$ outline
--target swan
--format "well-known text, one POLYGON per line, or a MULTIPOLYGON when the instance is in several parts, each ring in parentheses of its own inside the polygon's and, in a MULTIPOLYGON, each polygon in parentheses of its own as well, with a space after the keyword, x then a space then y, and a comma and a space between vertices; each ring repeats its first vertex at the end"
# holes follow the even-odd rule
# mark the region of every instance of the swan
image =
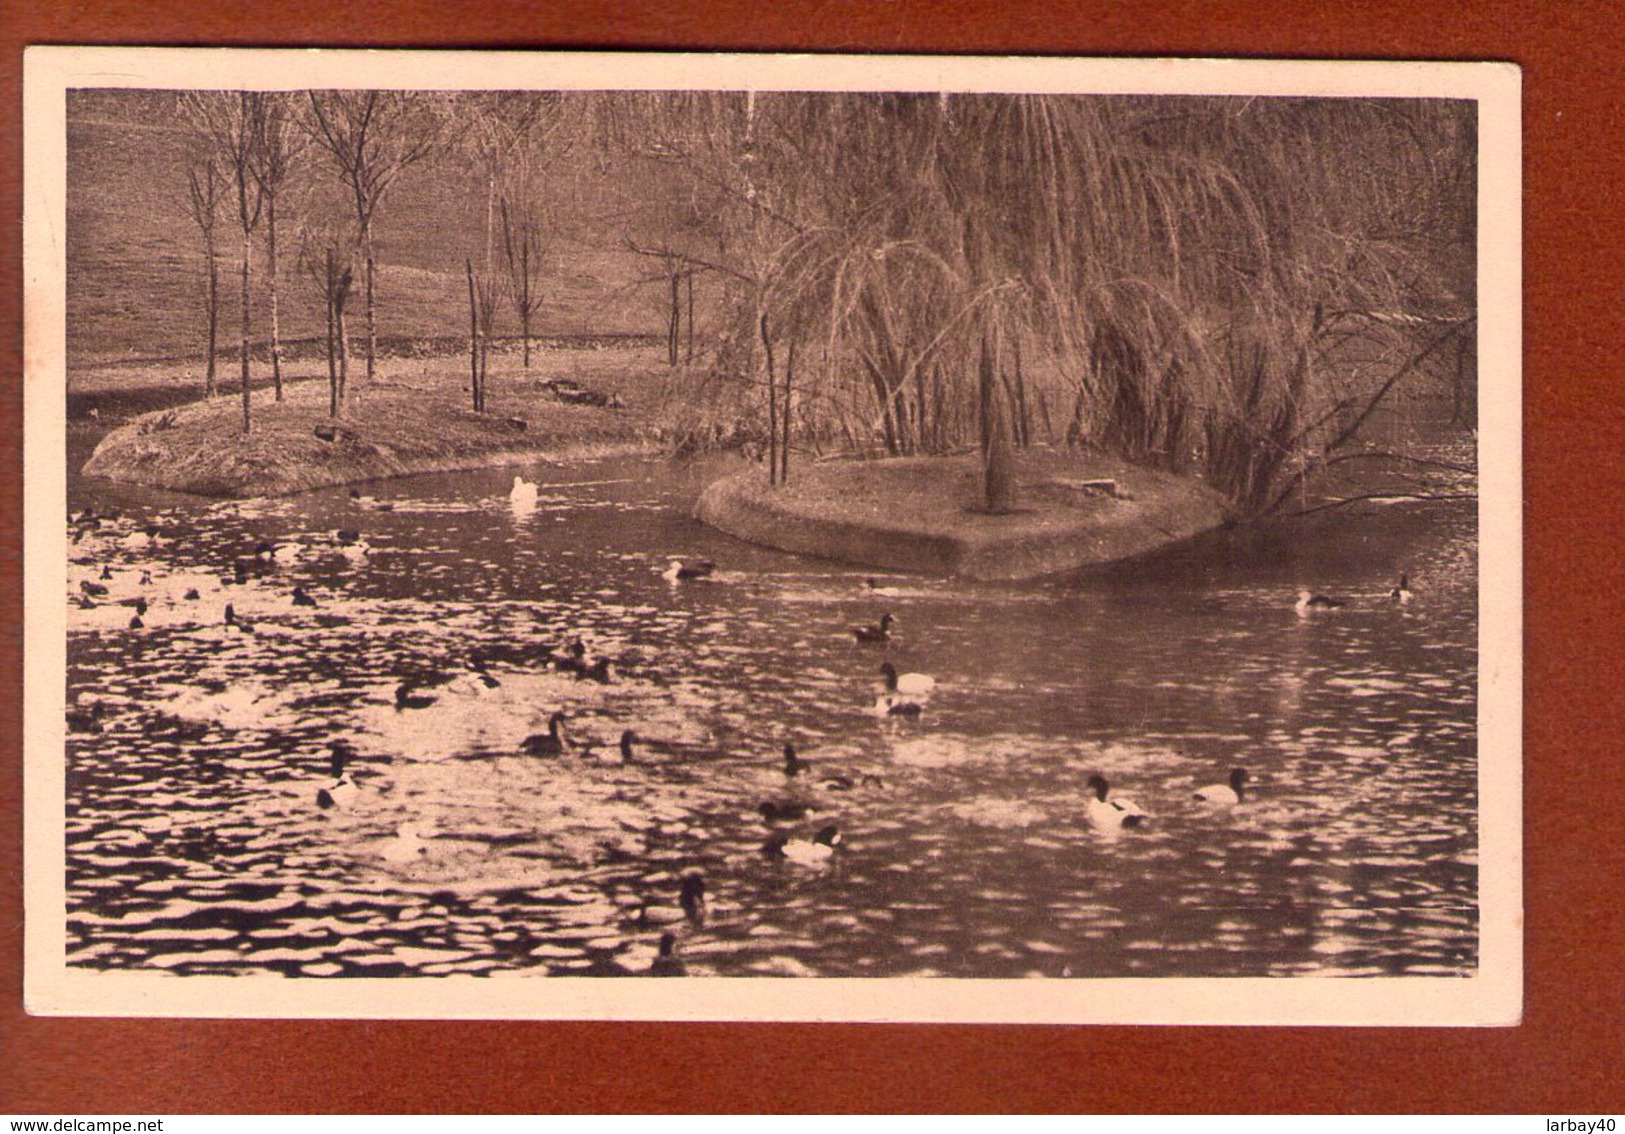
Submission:
POLYGON ((1103 776, 1095 773, 1086 783, 1095 796, 1088 801, 1087 817, 1091 825, 1102 831, 1115 831, 1142 827, 1149 818, 1136 804, 1126 800, 1108 800, 1109 784, 1103 776))
POLYGON ((520 475, 516 474, 509 495, 510 504, 516 508, 533 508, 537 505, 539 492, 537 483, 528 482, 520 475))
POLYGON ((891 661, 885 661, 880 668, 880 672, 885 676, 886 691, 891 694, 900 694, 913 697, 928 697, 934 690, 936 683, 934 678, 920 673, 905 673, 900 675, 891 661))

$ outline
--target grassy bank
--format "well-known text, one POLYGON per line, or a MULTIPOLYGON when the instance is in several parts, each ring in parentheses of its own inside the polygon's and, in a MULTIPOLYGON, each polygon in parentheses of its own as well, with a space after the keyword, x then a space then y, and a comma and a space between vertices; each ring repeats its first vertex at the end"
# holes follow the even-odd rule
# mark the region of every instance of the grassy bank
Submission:
POLYGON ((737 537, 795 552, 869 566, 989 579, 1031 578, 1139 555, 1220 525, 1227 516, 1223 499, 1199 482, 1142 469, 1102 456, 1035 448, 1016 455, 1016 479, 1021 507, 1009 514, 991 515, 979 510, 981 464, 975 455, 859 462, 841 461, 802 466, 784 488, 769 487, 764 469, 754 469, 712 485, 700 499, 699 518, 737 537))
MULTIPOLYGON (((594 455, 654 448, 660 432, 652 406, 664 381, 650 350, 548 352, 530 372, 493 367, 491 413, 471 413, 463 372, 452 359, 389 360, 372 385, 359 389, 342 420, 330 419, 327 383, 309 376, 288 383, 286 401, 275 402, 269 390, 253 390, 251 433, 241 433, 241 400, 236 393, 138 415, 107 434, 84 467, 85 476, 225 498, 280 495, 331 485, 521 461, 539 456, 594 455), (549 384, 567 380, 615 402, 612 406, 569 404, 549 384)), ((139 403, 139 391, 153 391, 153 373, 85 374, 85 384, 139 403)))

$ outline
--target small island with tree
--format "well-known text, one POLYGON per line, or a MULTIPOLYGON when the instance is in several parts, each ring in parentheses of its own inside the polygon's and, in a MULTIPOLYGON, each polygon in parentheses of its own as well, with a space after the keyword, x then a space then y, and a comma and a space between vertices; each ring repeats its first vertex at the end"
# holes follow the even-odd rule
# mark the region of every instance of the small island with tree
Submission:
POLYGON ((117 100, 90 91, 73 102, 71 145, 117 130, 144 130, 151 146, 70 190, 76 241, 112 240, 80 257, 93 283, 72 290, 72 404, 101 418, 98 400, 130 410, 84 465, 87 476, 234 498, 551 456, 736 450, 750 459, 701 497, 700 517, 742 538, 877 566, 1014 578, 1137 554, 1221 524, 1272 516, 1326 474, 1420 469, 1410 453, 1373 446, 1362 429, 1379 407, 1448 395, 1460 421, 1474 414, 1474 130, 1470 107, 1450 101, 1178 98, 905 93, 200 91, 117 100))

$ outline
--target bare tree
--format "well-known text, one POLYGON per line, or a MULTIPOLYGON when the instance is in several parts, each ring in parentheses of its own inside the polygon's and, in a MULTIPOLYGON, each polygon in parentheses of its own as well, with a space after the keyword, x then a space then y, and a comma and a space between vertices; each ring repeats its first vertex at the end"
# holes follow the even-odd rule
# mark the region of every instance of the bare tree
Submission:
POLYGON ((412 92, 362 91, 309 91, 311 137, 327 156, 350 196, 359 231, 364 283, 366 330, 366 376, 371 383, 376 371, 376 263, 373 241, 373 222, 382 199, 404 170, 433 154, 439 145, 440 128, 424 97, 412 92))
POLYGON ((228 188, 215 156, 206 152, 188 168, 188 211, 202 234, 206 269, 205 304, 207 323, 207 339, 204 396, 211 399, 217 392, 216 364, 219 303, 219 285, 217 251, 215 233, 222 198, 228 188))
POLYGON ((285 93, 267 93, 262 95, 251 152, 251 168, 265 206, 267 254, 267 283, 269 297, 272 375, 276 401, 283 401, 278 279, 278 201, 308 137, 298 126, 293 96, 285 93))
POLYGON ((262 132, 266 96, 260 92, 240 91, 236 92, 192 92, 183 104, 194 131, 212 147, 236 200, 236 213, 242 235, 241 254, 241 318, 240 369, 243 433, 251 432, 250 369, 251 337, 250 294, 253 232, 260 222, 264 201, 254 170, 255 143, 262 132))

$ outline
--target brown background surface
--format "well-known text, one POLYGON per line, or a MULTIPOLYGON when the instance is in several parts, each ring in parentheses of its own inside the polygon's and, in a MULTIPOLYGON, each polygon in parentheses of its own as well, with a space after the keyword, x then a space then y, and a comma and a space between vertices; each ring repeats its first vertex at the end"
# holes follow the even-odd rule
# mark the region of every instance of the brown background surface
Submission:
POLYGON ((1382 3, 1136 2, 971 3, 922 0, 686 0, 664 3, 373 0, 365 5, 298 0, 254 5, 152 0, 6 0, 0 8, 0 677, 0 1112, 49 1114, 218 1112, 696 1110, 970 1110, 1368 1112, 1496 1111, 1595 1114, 1625 1106, 1625 982, 1621 702, 1611 685, 1620 669, 1621 453, 1625 452, 1619 348, 1622 251, 1621 105, 1625 4, 1408 0, 1382 3), (22 46, 27 44, 504 47, 1506 60, 1523 66, 1525 104, 1526 1006, 1523 1026, 1502 1030, 1114 1028, 127 1020, 32 1019, 21 1012, 20 512, 21 508, 20 96, 22 46))

